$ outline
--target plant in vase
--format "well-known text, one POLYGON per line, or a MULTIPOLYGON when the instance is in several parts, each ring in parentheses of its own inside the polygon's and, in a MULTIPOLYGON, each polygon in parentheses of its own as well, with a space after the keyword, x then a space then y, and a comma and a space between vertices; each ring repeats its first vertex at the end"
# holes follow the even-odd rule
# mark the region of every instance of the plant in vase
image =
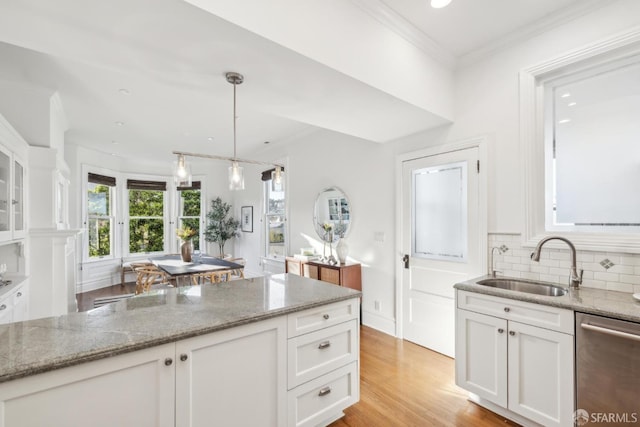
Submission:
POLYGON ((193 245, 192 238, 197 234, 197 230, 193 229, 188 226, 184 226, 176 230, 177 236, 182 240, 181 251, 181 257, 184 262, 192 262, 193 245))
POLYGON ((214 242, 218 244, 220 257, 224 257, 224 246, 227 241, 239 235, 238 229, 240 225, 240 221, 230 216, 232 205, 223 201, 219 196, 211 202, 211 209, 207 214, 208 223, 205 232, 205 240, 209 242, 214 242))

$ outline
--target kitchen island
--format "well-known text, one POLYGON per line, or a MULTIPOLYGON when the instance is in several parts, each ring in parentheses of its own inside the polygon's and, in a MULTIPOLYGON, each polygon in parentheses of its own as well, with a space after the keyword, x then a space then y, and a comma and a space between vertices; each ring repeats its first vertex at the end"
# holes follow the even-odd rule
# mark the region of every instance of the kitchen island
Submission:
POLYGON ((270 426, 328 424, 359 399, 359 292, 297 276, 284 274, 218 284, 164 290, 125 300, 87 312, 0 326, 0 426, 78 425, 109 426, 255 425, 270 426))

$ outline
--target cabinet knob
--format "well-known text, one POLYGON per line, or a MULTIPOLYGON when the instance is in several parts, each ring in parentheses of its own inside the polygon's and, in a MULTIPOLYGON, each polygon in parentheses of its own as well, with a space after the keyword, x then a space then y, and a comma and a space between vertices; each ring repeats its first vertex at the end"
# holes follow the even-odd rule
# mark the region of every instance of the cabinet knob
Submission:
POLYGON ((504 310, 506 312, 510 312, 510 308, 509 307, 505 307, 504 310))
POLYGON ((318 345, 318 349, 325 349, 330 347, 331 345, 330 341, 324 341, 318 345))
POLYGON ((327 386, 319 390, 318 396, 324 396, 329 394, 330 392, 331 394, 331 388, 327 386))
POLYGON ((509 331, 509 335, 511 336, 515 336, 516 334, 516 332, 514 331, 509 331))
POLYGON ((181 354, 180 356, 180 360, 182 361, 186 361, 188 359, 188 355, 186 354, 181 354))
POLYGON ((6 304, 2 304, 1 306, 0 304, 0 310, 5 310, 7 308, 6 304))
POLYGON ((18 292, 16 295, 17 297, 21 297, 23 295, 22 292, 18 292))
POLYGON ((499 328, 498 331, 498 333, 502 334, 504 331, 504 329, 503 328, 499 328))
POLYGON ((168 366, 172 365, 173 361, 173 359, 171 358, 165 358, 164 363, 167 367, 168 366))
POLYGON ((330 314, 324 314, 323 317, 325 320, 328 320, 330 316, 328 315, 330 314))

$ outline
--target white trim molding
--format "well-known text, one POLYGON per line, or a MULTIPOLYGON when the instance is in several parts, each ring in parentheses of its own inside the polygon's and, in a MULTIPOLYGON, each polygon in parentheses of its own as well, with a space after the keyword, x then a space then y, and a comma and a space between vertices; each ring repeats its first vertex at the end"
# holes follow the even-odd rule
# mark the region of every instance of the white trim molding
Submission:
POLYGON ((521 163, 523 190, 523 211, 522 244, 527 247, 535 246, 540 239, 550 234, 566 236, 581 250, 634 253, 640 253, 640 233, 623 233, 547 232, 545 225, 544 96, 544 84, 555 79, 579 72, 595 65, 640 54, 640 25, 632 29, 566 53, 560 56, 522 70, 519 75, 520 117, 520 133, 521 163))

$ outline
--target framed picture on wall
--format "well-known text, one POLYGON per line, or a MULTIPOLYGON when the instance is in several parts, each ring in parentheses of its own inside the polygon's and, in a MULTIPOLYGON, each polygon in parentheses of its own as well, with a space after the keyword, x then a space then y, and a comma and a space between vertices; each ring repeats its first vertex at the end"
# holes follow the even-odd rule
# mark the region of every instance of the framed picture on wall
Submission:
POLYGON ((253 206, 241 206, 241 230, 244 232, 253 232, 253 206))

